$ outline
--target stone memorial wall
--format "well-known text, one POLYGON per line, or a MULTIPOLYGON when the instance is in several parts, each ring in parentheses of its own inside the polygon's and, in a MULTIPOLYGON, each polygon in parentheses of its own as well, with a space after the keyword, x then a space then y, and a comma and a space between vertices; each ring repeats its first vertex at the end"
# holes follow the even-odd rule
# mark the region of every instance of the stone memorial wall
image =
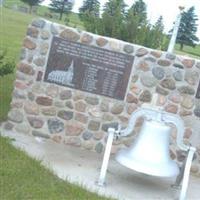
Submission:
MULTIPOLYGON (((64 26, 40 19, 35 19, 28 28, 27 34, 24 40, 19 63, 17 66, 16 77, 14 84, 13 96, 7 122, 3 124, 4 130, 12 130, 24 134, 28 134, 47 139, 51 139, 56 142, 78 146, 101 153, 103 151, 107 137, 106 132, 108 127, 117 127, 119 123, 126 126, 132 112, 133 112, 144 103, 151 102, 152 96, 155 92, 159 94, 158 104, 162 106, 166 111, 180 115, 185 123, 185 132, 184 139, 186 143, 191 143, 198 148, 192 168, 193 173, 200 173, 200 93, 200 60, 175 55, 135 45, 121 41, 92 34, 64 26)), ((135 130, 131 136, 114 142, 112 153, 115 153, 120 148, 128 146, 132 143, 143 120, 138 120, 135 130)), ((178 150, 175 144, 176 132, 173 126, 171 152, 171 158, 181 161, 185 158, 185 154, 178 150)))

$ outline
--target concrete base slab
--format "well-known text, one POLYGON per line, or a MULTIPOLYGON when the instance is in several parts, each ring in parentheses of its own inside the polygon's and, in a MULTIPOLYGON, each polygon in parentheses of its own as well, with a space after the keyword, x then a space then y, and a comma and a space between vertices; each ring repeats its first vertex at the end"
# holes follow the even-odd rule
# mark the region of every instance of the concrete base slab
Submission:
MULTIPOLYGON (((42 164, 46 167, 52 170, 52 172, 62 179, 69 181, 69 182, 77 184, 90 191, 92 191, 104 196, 127 200, 157 200, 177 199, 179 191, 172 188, 171 187, 175 179, 166 179, 146 175, 135 172, 122 166, 115 161, 113 157, 111 157, 107 174, 105 187, 99 187, 94 183, 98 180, 103 154, 102 155, 76 147, 64 145, 65 144, 58 144, 50 140, 43 140, 40 138, 35 138, 32 136, 21 134, 12 131, 1 131, 1 135, 14 139, 12 143, 16 147, 24 150, 31 157, 42 161, 42 164)), ((191 176, 187 195, 187 199, 194 200, 200 200, 200 178, 194 177, 191 176)))

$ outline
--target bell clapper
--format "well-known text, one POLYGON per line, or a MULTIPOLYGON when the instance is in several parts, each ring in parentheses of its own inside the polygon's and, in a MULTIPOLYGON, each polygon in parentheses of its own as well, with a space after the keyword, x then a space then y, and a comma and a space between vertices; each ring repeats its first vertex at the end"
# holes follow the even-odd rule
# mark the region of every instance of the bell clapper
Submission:
POLYGON ((117 140, 122 136, 121 133, 121 125, 119 123, 118 127, 117 131, 116 129, 114 135, 114 139, 117 140))

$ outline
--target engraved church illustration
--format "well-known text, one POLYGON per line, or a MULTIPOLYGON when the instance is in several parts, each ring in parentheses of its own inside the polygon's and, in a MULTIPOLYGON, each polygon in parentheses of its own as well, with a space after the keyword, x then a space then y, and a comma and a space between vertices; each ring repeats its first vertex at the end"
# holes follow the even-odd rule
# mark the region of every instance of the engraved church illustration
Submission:
POLYGON ((72 83, 74 75, 74 61, 72 60, 71 64, 68 69, 67 71, 59 70, 55 70, 49 73, 48 76, 47 80, 51 82, 68 86, 74 86, 74 84, 72 83))

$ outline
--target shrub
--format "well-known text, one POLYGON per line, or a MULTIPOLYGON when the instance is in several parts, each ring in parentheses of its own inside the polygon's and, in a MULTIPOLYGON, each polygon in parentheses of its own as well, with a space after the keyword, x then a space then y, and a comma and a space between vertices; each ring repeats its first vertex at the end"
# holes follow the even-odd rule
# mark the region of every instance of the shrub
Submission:
POLYGON ((6 57, 6 51, 4 50, 2 51, 0 51, 0 76, 4 76, 8 74, 13 73, 15 66, 15 65, 14 61, 9 61, 6 57))

